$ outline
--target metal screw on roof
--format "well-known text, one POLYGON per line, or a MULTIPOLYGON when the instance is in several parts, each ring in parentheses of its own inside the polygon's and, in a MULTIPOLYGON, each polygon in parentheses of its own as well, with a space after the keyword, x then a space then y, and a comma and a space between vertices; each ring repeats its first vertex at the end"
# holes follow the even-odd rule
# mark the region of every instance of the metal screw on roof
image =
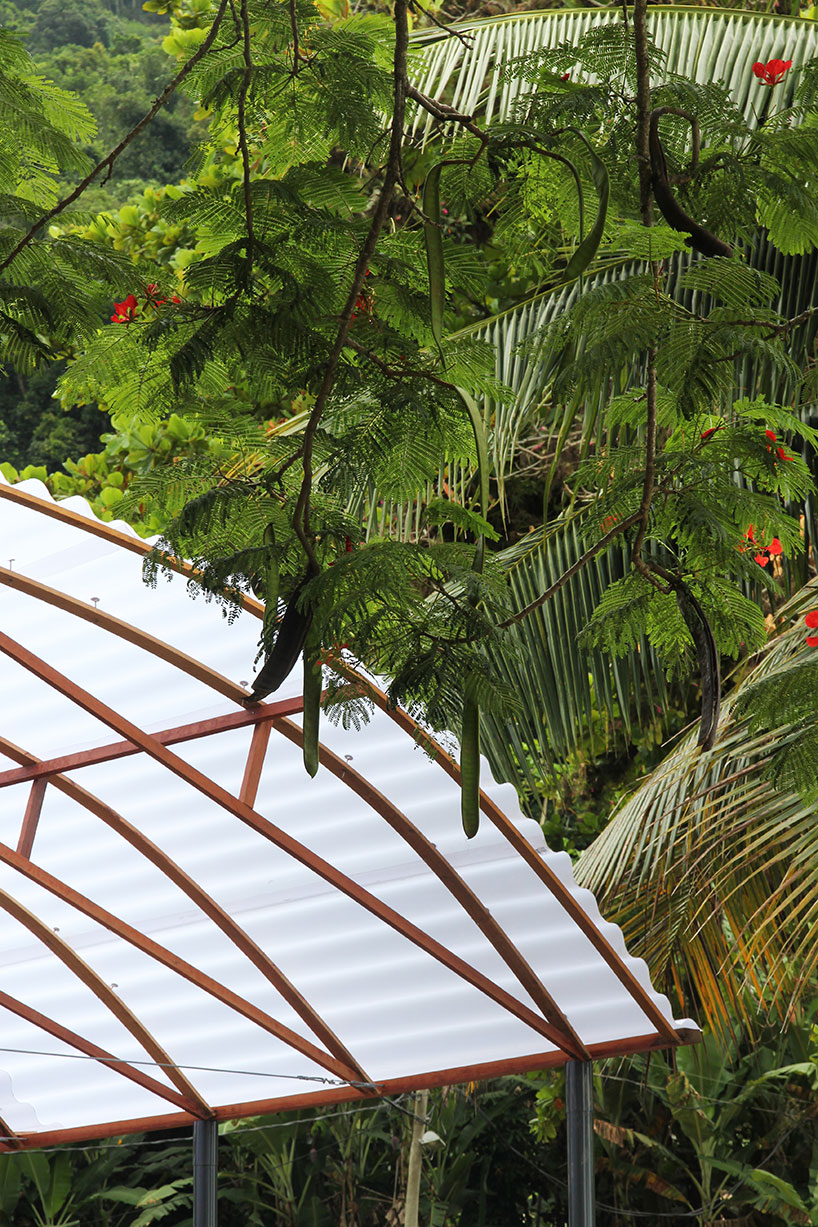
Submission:
POLYGON ((13 563, 15 562, 15 558, 10 558, 9 561, 9 570, 13 570, 13 563))
POLYGON ((247 680, 240 680, 239 685, 242 687, 246 688, 249 684, 247 680))
POLYGON ((100 599, 99 597, 91 597, 90 599, 93 604, 97 609, 100 599))
POLYGON ((349 762, 353 761, 353 757, 351 754, 347 754, 345 755, 344 756, 345 760, 349 762))

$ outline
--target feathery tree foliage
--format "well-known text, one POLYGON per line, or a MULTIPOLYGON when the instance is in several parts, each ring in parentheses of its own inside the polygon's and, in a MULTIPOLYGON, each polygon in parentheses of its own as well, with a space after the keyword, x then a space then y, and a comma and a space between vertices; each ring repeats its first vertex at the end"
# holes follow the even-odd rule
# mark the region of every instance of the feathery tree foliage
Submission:
MULTIPOLYGON (((735 358, 745 355, 796 383, 801 375, 786 346, 797 321, 776 311, 777 282, 747 265, 742 253, 762 226, 781 251, 805 250, 816 231, 813 68, 805 65, 792 107, 767 107, 763 124, 750 124, 719 81, 695 82, 667 70, 664 53, 648 39, 643 13, 589 29, 578 40, 511 62, 506 72, 530 85, 507 116, 485 124, 416 86, 405 5, 398 2, 393 20, 366 13, 327 26, 312 5, 217 4, 174 4, 181 47, 198 48, 175 80, 210 111, 209 165, 226 146, 237 148, 241 174, 200 181, 160 203, 165 218, 197 234, 197 258, 187 266, 179 302, 148 263, 131 270, 109 326, 95 330, 76 322, 82 343, 61 383, 66 400, 98 401, 121 423, 182 412, 200 423, 218 446, 157 480, 152 491, 170 517, 167 547, 195 559, 206 587, 221 594, 253 587, 269 602, 255 699, 278 686, 305 646, 307 680, 336 645, 392 678, 390 694, 438 726, 458 727, 464 747, 464 822, 476 823, 478 704, 500 713, 514 698, 495 663, 504 633, 620 539, 627 542, 628 569, 609 586, 585 633, 609 653, 632 651, 645 634, 670 667, 696 668, 702 681, 701 745, 712 745, 717 720, 719 655, 755 651, 766 639, 761 611, 741 588, 759 575, 747 540, 797 551, 799 530, 781 504, 810 496, 812 479, 794 440, 811 447, 815 434, 797 414, 758 395, 734 395, 735 358), (485 427, 473 398, 507 399, 489 344, 468 330, 448 335, 452 309, 479 315, 487 279, 484 253, 443 235, 441 198, 460 213, 485 215, 547 285, 582 278, 606 244, 628 262, 615 281, 596 281, 525 341, 552 399, 572 412, 603 388, 607 445, 590 452, 576 474, 570 517, 581 555, 523 610, 511 608, 502 568, 489 546, 485 427), (672 257, 688 247, 700 256, 671 281, 672 257), (464 482, 462 465, 478 468, 480 481, 464 482), (654 196, 668 224, 654 224, 654 196)), ((30 265, 91 248, 106 277, 123 268, 114 255, 64 230, 43 238, 48 215, 16 241, 10 226, 0 273, 38 285, 30 265)), ((110 170, 128 141, 99 167, 110 170)))

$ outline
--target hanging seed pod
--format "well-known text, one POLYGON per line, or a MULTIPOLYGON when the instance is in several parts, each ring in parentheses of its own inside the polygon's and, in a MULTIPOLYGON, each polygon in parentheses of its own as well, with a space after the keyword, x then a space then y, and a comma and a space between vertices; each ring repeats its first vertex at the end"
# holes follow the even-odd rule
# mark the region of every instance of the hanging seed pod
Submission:
POLYGON ((268 554, 264 579, 264 597, 265 605, 263 625, 263 638, 265 643, 271 642, 277 620, 280 574, 278 552, 275 548, 275 532, 272 524, 268 524, 264 531, 263 538, 263 543, 268 549, 268 554))
POLYGON ((311 778, 316 775, 319 765, 319 746, 320 714, 323 674, 322 666, 317 656, 309 655, 305 652, 303 656, 303 742, 302 749, 304 766, 311 778))
POLYGON ((301 610, 298 606, 299 597, 309 577, 305 576, 294 591, 279 625, 275 643, 255 681, 248 702, 258 702, 279 688, 293 669, 303 648, 312 620, 312 610, 301 610))
POLYGON ((422 201, 424 213, 429 220, 424 222, 424 234, 426 249, 429 285, 430 313, 433 338, 442 356, 443 325, 445 301, 445 278, 442 233, 440 225, 441 218, 440 199, 440 177, 443 163, 438 163, 431 168, 426 177, 423 189, 422 201))
POLYGON ((464 703, 460 744, 461 804, 462 826, 468 839, 476 835, 479 827, 480 765, 480 747, 479 706, 477 702, 467 697, 464 703))
POLYGON ((677 604, 692 637, 696 648, 702 691, 702 710, 698 743, 705 751, 712 748, 717 730, 720 708, 720 673, 718 652, 712 632, 701 606, 685 584, 677 589, 677 604))

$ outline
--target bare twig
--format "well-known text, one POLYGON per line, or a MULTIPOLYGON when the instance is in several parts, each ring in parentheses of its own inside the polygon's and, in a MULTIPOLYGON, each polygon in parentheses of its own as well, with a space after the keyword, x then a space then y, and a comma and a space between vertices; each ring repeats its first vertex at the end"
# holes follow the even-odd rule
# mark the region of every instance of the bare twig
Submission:
POLYGON ((421 378, 451 391, 457 391, 455 385, 429 371, 424 370, 390 366, 376 354, 363 346, 351 337, 346 337, 345 346, 358 352, 374 365, 388 378, 395 380, 402 380, 406 378, 421 378))
POLYGON ((103 171, 110 172, 114 164, 122 153, 153 119, 200 60, 208 53, 214 42, 228 5, 229 0, 221 0, 211 28, 205 40, 156 99, 146 114, 126 135, 89 173, 78 185, 30 228, 0 265, 0 274, 7 269, 25 247, 29 245, 39 232, 68 206, 76 201, 103 171))
POLYGON ((544 604, 616 537, 639 522, 641 513, 637 512, 618 523, 575 562, 561 574, 559 578, 534 600, 519 611, 498 624, 498 629, 503 629, 521 621, 544 604))
POLYGON ((455 122, 477 137, 484 143, 488 142, 488 135, 475 124, 472 117, 458 111, 447 104, 431 99, 409 83, 407 90, 407 97, 416 102, 431 115, 440 122, 455 122))
POLYGON ((433 23, 437 27, 443 31, 447 37, 458 39, 467 49, 471 50, 474 44, 474 38, 465 35, 452 26, 448 26, 442 22, 430 11, 423 6, 419 0, 409 0, 411 8, 419 11, 433 23))

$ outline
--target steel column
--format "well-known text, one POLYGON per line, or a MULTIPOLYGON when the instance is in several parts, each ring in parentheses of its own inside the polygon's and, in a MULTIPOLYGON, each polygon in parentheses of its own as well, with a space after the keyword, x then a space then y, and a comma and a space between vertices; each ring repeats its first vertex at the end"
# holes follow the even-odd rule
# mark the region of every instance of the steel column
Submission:
POLYGON ((569 1212, 568 1227, 593 1227, 595 1221, 594 1196, 593 1070, 592 1061, 571 1061, 566 1063, 566 1102, 568 1157, 568 1196, 569 1212))
POLYGON ((195 1122, 193 1126, 193 1227, 217 1227, 218 1123, 214 1118, 195 1122))

